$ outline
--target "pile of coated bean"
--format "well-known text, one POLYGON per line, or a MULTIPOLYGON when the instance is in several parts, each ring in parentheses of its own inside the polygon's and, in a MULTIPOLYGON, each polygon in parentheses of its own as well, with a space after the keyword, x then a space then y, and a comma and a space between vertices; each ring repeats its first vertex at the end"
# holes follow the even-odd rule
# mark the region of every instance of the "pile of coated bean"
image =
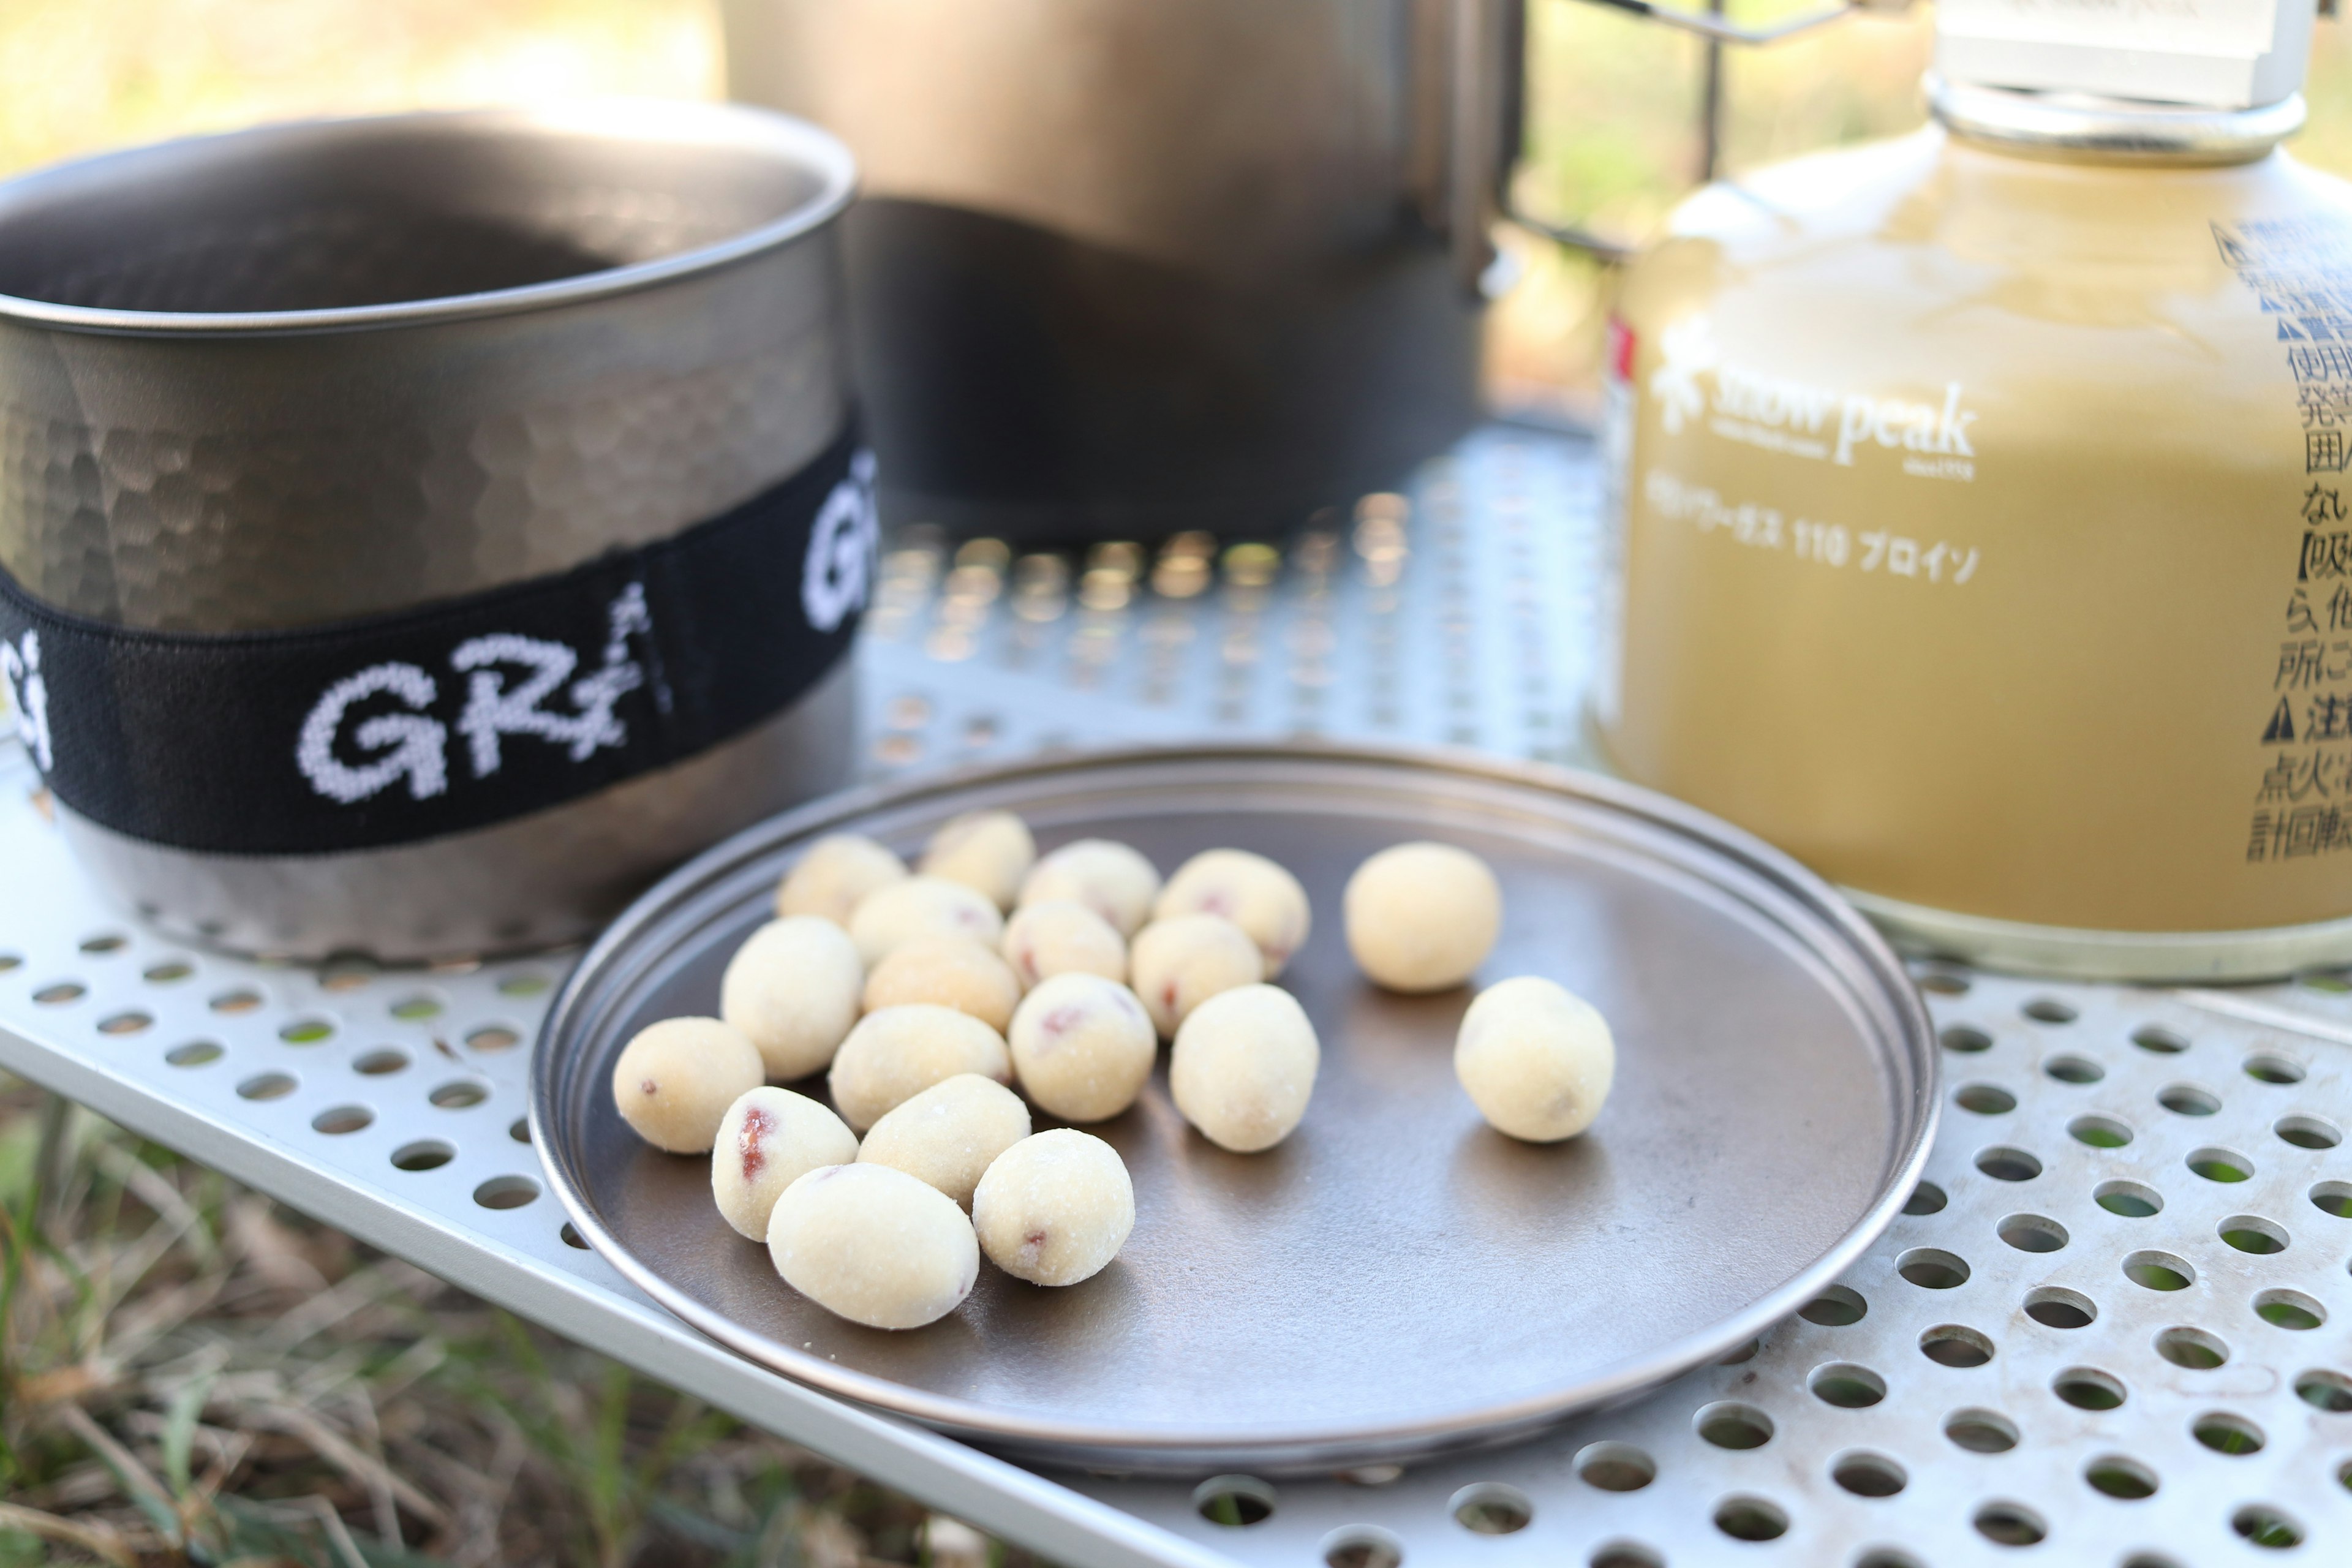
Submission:
MULTIPOLYGON (((710 1154, 714 1201, 736 1231, 767 1245, 781 1278, 820 1306, 870 1327, 915 1328, 953 1310, 975 1286, 981 1257, 1037 1286, 1074 1286, 1108 1266, 1133 1229, 1130 1176, 1111 1145, 1072 1126, 1033 1131, 1030 1106, 1066 1122, 1101 1122, 1128 1110, 1149 1080, 1160 1038, 1171 1039, 1169 1088, 1178 1111, 1207 1140, 1238 1153, 1272 1149, 1299 1125, 1312 1094, 1321 1047, 1303 1007, 1274 982, 1310 932, 1310 901, 1297 878, 1268 858, 1231 847, 1200 852, 1166 879, 1132 847, 1094 838, 1037 857, 1028 826, 1009 812, 977 812, 950 821, 934 835, 914 869, 874 839, 845 834, 814 841, 779 886, 775 918, 746 940, 726 968, 719 1017, 672 1018, 642 1029, 616 1060, 612 1085, 619 1113, 646 1141, 675 1154, 710 1154), (825 1070, 831 1106, 781 1086, 825 1070)), ((1580 1133, 1599 1112, 1613 1079, 1614 1043, 1599 1012, 1550 980, 1521 976, 1486 988, 1465 1013, 1454 1053, 1458 1079, 1490 1125, 1515 1138, 1549 1142, 1580 1133)), ((1503 923, 1500 884, 1480 858, 1454 846, 1410 842, 1370 856, 1348 881, 1342 910, 1350 953, 1372 982, 1400 993, 1440 992, 1464 984, 1490 953, 1503 923)))

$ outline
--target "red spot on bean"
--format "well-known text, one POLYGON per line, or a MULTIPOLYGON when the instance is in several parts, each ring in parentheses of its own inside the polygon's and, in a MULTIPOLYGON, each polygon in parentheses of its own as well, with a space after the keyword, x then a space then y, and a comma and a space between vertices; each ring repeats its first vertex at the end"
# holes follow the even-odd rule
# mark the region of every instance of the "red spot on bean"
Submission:
POLYGON ((1177 980, 1171 979, 1164 984, 1160 990, 1160 998, 1164 1010, 1172 1015, 1177 1007, 1179 986, 1177 980))
POLYGON ((1025 1233, 1024 1239, 1024 1249, 1034 1251, 1042 1249, 1049 1238, 1049 1233, 1042 1229, 1025 1233))
POLYGON ((1054 1008, 1040 1022, 1040 1031, 1049 1036, 1058 1036, 1076 1026, 1086 1016, 1086 1008, 1074 1003, 1054 1008))
POLYGON ((649 1097, 658 1093, 658 1086, 655 1079, 649 1078, 642 1080, 640 1087, 641 1093, 649 1097))
POLYGON ((1201 896, 1198 901, 1198 911, 1230 918, 1234 906, 1229 893, 1223 889, 1212 889, 1201 896))
POLYGON ((748 1184, 754 1181, 765 1164, 763 1144, 764 1137, 774 1128, 774 1119, 771 1113, 756 1106, 747 1110, 738 1137, 743 1180, 748 1184))

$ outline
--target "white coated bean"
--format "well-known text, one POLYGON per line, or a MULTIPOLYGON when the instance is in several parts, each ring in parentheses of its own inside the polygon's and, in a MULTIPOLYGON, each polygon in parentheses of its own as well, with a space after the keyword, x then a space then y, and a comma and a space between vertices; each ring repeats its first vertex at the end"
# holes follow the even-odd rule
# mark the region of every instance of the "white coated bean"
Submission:
POLYGON ((867 895, 885 884, 903 879, 909 874, 904 863, 895 853, 873 839, 857 834, 823 837, 811 845, 779 885, 775 910, 780 917, 808 915, 828 920, 845 927, 856 908, 867 895))
POLYGON ((1367 976, 1386 989, 1411 994, 1448 990, 1465 982, 1487 957, 1500 931, 1503 910, 1500 885, 1482 858, 1456 847, 1427 842, 1395 845, 1367 858, 1349 878, 1343 897, 1344 931, 1350 952, 1367 976))
POLYGON ((965 938, 924 938, 899 945, 884 957, 866 979, 863 1002, 867 1012, 914 1003, 930 1003, 951 1007, 982 1021, 1000 1033, 1005 1030, 1023 990, 1010 965, 993 951, 965 938))
POLYGON ((1008 1040, 1017 1080, 1034 1102, 1049 1113, 1073 1121, 1097 1121, 1118 1115, 1133 1103, 1150 1076, 1157 1053, 1157 1033, 1140 1001, 1122 984, 1092 973, 1072 973, 1048 978, 1029 994, 1013 1015, 1008 1040))
POLYGON ((866 1016, 851 1032, 835 1058, 828 1082, 835 1107, 852 1129, 863 1131, 897 1106, 933 1085, 960 1073, 979 1073, 1002 1084, 1012 1081, 1011 1056, 1002 1037, 986 1025, 962 1013, 930 1003, 889 1007, 866 1016))
POLYGON ((1457 1078, 1483 1116, 1498 1131, 1528 1142, 1555 1142, 1583 1131, 1600 1113, 1613 1083, 1614 1043, 1604 1016, 1588 1003, 1550 980, 1531 976, 1508 979, 1482 991, 1464 1015, 1454 1056, 1457 1078))
POLYGON ((1154 907, 1154 920, 1200 913, 1218 915, 1235 922, 1258 946, 1264 955, 1265 979, 1276 977, 1310 933, 1311 908, 1304 888, 1288 870, 1265 857, 1238 849, 1218 847, 1192 856, 1169 879, 1154 907))
POLYGON ((1192 1010, 1215 994, 1266 978, 1263 952, 1237 924, 1219 915, 1191 913, 1156 920, 1138 933, 1130 952, 1129 967, 1134 994, 1143 1002, 1160 1036, 1172 1038, 1192 1010))
POLYGON ((812 1170, 791 1184, 774 1205, 767 1237, 773 1265, 785 1282, 820 1306, 853 1321, 879 1329, 909 1330, 940 1319, 967 1298, 978 1277, 979 1251, 971 1222, 952 1200, 917 1178, 886 1165, 846 1163, 812 1170))
POLYGON ((1000 950, 1024 988, 1033 988, 1046 979, 1064 973, 1086 973, 1123 983, 1128 975, 1128 943, 1118 930, 1099 915, 1075 900, 1058 900, 1021 906, 1008 920, 1000 950))
POLYGON ((883 885, 859 904, 851 917, 848 930, 864 963, 871 969, 897 947, 925 937, 961 937, 993 947, 1002 939, 1003 914, 990 900, 963 884, 932 877, 919 876, 883 885))
POLYGON ((1125 938, 1131 938, 1150 916, 1154 900, 1162 889, 1160 874, 1149 859, 1128 845, 1102 839, 1082 839, 1064 846, 1042 857, 1023 884, 1018 900, 1021 906, 1063 900, 1078 902, 1100 916, 1125 938))
POLYGON ((783 1082, 824 1069, 858 1016, 865 973, 854 943, 841 926, 821 917, 803 915, 766 922, 751 935, 731 958, 721 980, 720 1016, 759 1047, 768 1078, 783 1082))
POLYGON ((1114 1258, 1133 1229, 1135 1208, 1131 1180, 1117 1152, 1102 1140, 1071 1128, 1040 1132, 1012 1146, 991 1165, 975 1190, 971 1211, 979 1242, 992 1261, 1015 1277, 1044 1286, 1071 1286, 1096 1275, 1114 1258))
POLYGON ((712 1194, 721 1214, 740 1234, 755 1240, 765 1240, 773 1204, 787 1186, 812 1169, 855 1161, 859 1141, 832 1110, 814 1100, 782 1088, 763 1086, 740 1095, 729 1110, 718 1131, 712 1159, 712 1194))
POLYGON ((977 1182, 1000 1154, 1031 1134, 1029 1110, 1014 1093, 989 1077, 968 1073, 949 1078, 909 1098, 877 1120, 857 1147, 856 1160, 899 1169, 929 1184, 968 1209, 977 1182))
POLYGON ((715 1017, 680 1017, 656 1022, 637 1032, 615 1060, 612 1081, 615 1104, 624 1120, 650 1144, 676 1154, 709 1152, 729 1107, 740 1096, 761 1084, 764 1068, 760 1051, 740 1031, 715 1017))
POLYGON ((1001 910, 1011 908, 1036 858, 1031 831, 1018 816, 1004 811, 983 811, 959 816, 941 826, 931 838, 918 866, 921 874, 961 882, 981 892, 1001 910))
POLYGON ((1319 1064, 1319 1046, 1312 1025, 1295 997, 1271 985, 1259 984, 1223 992, 1197 1006, 1177 1033, 1171 1057, 1170 1088, 1180 1112, 1210 1141, 1236 1152, 1254 1152, 1273 1147, 1290 1134, 1304 1116, 1319 1064))

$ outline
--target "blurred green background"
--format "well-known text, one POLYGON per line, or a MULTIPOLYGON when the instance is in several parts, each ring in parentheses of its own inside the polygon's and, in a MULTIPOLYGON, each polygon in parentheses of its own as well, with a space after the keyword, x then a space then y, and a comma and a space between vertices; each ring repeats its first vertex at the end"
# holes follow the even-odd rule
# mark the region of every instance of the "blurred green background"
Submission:
MULTIPOLYGON (((298 1563, 321 1568, 480 1568, 549 1563, 995 1568, 1021 1555, 773 1438, 736 1425, 0 1074, 0 1568, 48 1561, 143 1564, 298 1563)), ((0 174, 98 149, 275 118, 606 92, 716 97, 724 76, 716 0, 0 0, 0 174)), ((1531 102, 1520 199, 1538 214, 1635 239, 1651 231, 1692 181, 1702 47, 1689 38, 1570 0, 1530 0, 1531 102)), ((1896 133, 1917 125, 1931 20, 1924 7, 1727 60, 1726 165, 1731 172, 1823 145, 1896 133)), ((1514 232, 1505 237, 1521 281, 1491 317, 1493 391, 1502 405, 1575 415, 1589 406, 1610 279, 1590 261, 1514 232)), ((2320 166, 2352 172, 2352 36, 2323 23, 2311 71, 2312 121, 2295 153, 2320 166)), ((1814 0, 1754 0, 1733 14, 1759 21, 1814 0)))
MULTIPOLYGON (((272 118, 600 92, 717 97, 725 74, 717 0, 0 0, 0 173, 97 149, 272 118)), ((1523 199, 1535 211, 1636 238, 1649 232, 1689 184, 1699 155, 1695 125, 1702 47, 1694 39, 1578 0, 1529 0, 1532 83, 1523 199)), ((1871 15, 1766 50, 1728 53, 1724 165, 1732 172, 1823 145, 1901 132, 1924 119, 1916 84, 1930 50, 1931 10, 1919 4, 1906 13, 1871 15)), ((1512 232, 1504 238, 1520 265, 1520 283, 1494 315, 1491 364, 1497 400, 1578 415, 1587 406, 1596 368, 1607 281, 1591 263, 1512 232)), ((2323 22, 2314 48, 2310 125, 2294 145, 2297 155, 2323 167, 2352 172, 2352 34, 2323 22)), ((1733 0, 1733 16, 1754 23, 1811 7, 1821 0, 1733 0)))

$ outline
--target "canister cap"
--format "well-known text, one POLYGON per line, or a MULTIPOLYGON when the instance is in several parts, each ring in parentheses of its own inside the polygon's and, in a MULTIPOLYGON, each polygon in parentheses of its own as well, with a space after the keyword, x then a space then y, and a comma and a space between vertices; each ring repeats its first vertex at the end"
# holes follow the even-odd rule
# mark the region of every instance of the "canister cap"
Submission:
POLYGON ((2315 0, 1937 0, 1937 70, 1953 84, 2073 93, 2223 110, 2245 110, 2282 101, 2300 89, 2305 79, 2315 0))

